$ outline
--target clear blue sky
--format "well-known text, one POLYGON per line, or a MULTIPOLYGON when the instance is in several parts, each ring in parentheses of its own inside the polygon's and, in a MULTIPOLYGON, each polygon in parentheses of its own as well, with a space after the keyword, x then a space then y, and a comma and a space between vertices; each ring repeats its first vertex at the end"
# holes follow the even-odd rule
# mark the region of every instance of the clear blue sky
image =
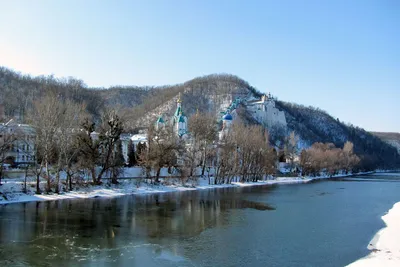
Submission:
POLYGON ((282 100, 320 107, 341 120, 355 124, 368 130, 400 132, 400 0, 304 1, 272 1, 266 0, 254 1, 211 0, 117 1, 60 0, 34 1, 0 1, 0 64, 24 73, 35 75, 73 76, 83 80, 90 86, 131 85, 159 85, 181 83, 194 77, 214 73, 230 73, 240 76, 261 91, 271 92, 282 100))

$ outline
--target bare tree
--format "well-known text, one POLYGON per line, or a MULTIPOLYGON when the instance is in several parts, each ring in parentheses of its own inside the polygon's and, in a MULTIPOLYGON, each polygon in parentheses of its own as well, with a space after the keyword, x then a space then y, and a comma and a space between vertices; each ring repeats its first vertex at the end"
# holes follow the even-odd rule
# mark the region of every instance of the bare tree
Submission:
POLYGON ((90 120, 89 118, 85 118, 81 124, 82 130, 77 134, 76 139, 75 145, 79 150, 77 162, 81 169, 85 169, 89 171, 91 175, 93 185, 97 183, 96 174, 96 164, 99 158, 99 150, 100 144, 98 139, 95 135, 95 123, 90 120))
POLYGON ((247 126, 242 123, 238 122, 233 125, 232 130, 225 135, 221 141, 218 150, 218 157, 216 167, 216 183, 230 183, 234 178, 239 176, 241 182, 256 181, 263 178, 264 175, 271 174, 275 171, 276 158, 276 154, 273 149, 269 146, 268 135, 264 128, 255 125, 251 126, 247 126))
POLYGON ((124 161, 121 162, 120 157, 118 154, 118 145, 120 146, 119 139, 120 141, 120 136, 123 130, 123 125, 121 120, 114 110, 109 110, 104 113, 102 117, 102 123, 99 130, 99 147, 101 152, 99 159, 99 164, 101 168, 96 181, 98 184, 101 183, 101 180, 104 173, 110 170, 112 171, 112 183, 117 183, 117 177, 118 173, 116 169, 122 167, 124 161))
POLYGON ((80 130, 79 128, 79 124, 83 119, 86 116, 85 111, 86 107, 82 104, 77 104, 69 100, 65 100, 58 103, 60 111, 60 121, 58 127, 57 135, 55 139, 56 150, 57 158, 56 168, 55 191, 57 193, 59 193, 59 187, 60 173, 63 169, 67 174, 67 182, 71 186, 71 176, 69 175, 72 162, 76 157, 79 151, 74 145, 75 141, 80 130))
POLYGON ((4 167, 6 163, 11 164, 9 163, 13 163, 14 159, 9 155, 8 154, 14 150, 19 149, 15 145, 16 142, 23 139, 23 133, 20 132, 19 129, 15 129, 11 125, 13 121, 11 120, 6 123, 0 124, 0 186, 4 173, 4 167))
POLYGON ((232 134, 233 133, 229 132, 225 135, 224 135, 217 148, 216 149, 215 171, 214 180, 214 184, 228 183, 233 177, 237 173, 236 170, 238 166, 237 146, 233 140, 232 134))
POLYGON ((208 154, 213 146, 213 143, 216 141, 218 132, 217 127, 217 121, 214 115, 210 113, 197 113, 189 118, 189 131, 193 139, 192 148, 192 152, 195 156, 200 151, 201 156, 201 160, 202 170, 201 175, 204 175, 205 171, 208 154))
POLYGON ((7 124, 1 124, 0 127, 0 185, 2 185, 1 181, 2 181, 4 169, 4 165, 6 160, 6 153, 9 151, 14 140, 14 137, 8 133, 8 129, 7 124))
POLYGON ((301 152, 300 163, 304 175, 315 175, 324 172, 332 176, 340 171, 350 171, 360 161, 357 155, 353 154, 353 145, 351 142, 347 142, 343 149, 337 148, 331 143, 315 143, 309 148, 301 152))
POLYGON ((269 146, 268 135, 265 130, 265 129, 260 126, 247 126, 242 123, 237 123, 233 125, 233 140, 237 147, 238 160, 237 161, 237 172, 241 177, 241 181, 244 182, 252 180, 255 181, 263 176, 266 172, 266 166, 269 166, 268 161, 273 160, 271 157, 271 149, 269 146))
POLYGON ((286 137, 285 143, 284 150, 286 158, 289 162, 290 169, 293 170, 294 166, 294 161, 298 154, 298 144, 299 138, 295 133, 293 130, 287 138, 286 137))
MULTIPOLYGON (((63 108, 60 104, 61 99, 52 93, 49 93, 41 99, 35 102, 33 110, 31 114, 30 121, 36 132, 36 157, 41 160, 39 169, 45 168, 45 178, 47 182, 46 191, 51 192, 51 185, 50 164, 54 161, 55 149, 55 141, 60 127, 60 123, 62 119, 63 108)), ((36 172, 40 174, 42 172, 36 172)), ((40 192, 40 189, 36 191, 40 192)))
POLYGON ((360 158, 355 154, 354 153, 353 148, 354 150, 354 146, 352 142, 348 141, 344 144, 343 151, 343 167, 346 172, 350 171, 360 162, 360 158))
POLYGON ((155 182, 159 184, 159 180, 160 172, 162 167, 171 167, 178 164, 178 159, 182 159, 183 155, 184 147, 183 141, 176 135, 171 126, 166 126, 162 128, 157 129, 153 126, 151 126, 148 131, 148 148, 139 154, 139 161, 143 167, 147 170, 153 169, 156 175, 155 182))

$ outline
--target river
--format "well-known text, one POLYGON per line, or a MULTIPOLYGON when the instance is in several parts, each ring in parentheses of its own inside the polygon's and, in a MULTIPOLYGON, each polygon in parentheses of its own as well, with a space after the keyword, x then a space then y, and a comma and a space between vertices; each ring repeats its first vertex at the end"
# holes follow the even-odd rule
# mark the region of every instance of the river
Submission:
POLYGON ((104 198, 13 204, 0 206, 0 266, 204 266, 344 266, 368 254, 367 245, 376 232, 385 225, 380 217, 400 199, 400 175, 389 175, 385 174, 316 182, 305 184, 216 189, 113 198, 109 199, 104 198))

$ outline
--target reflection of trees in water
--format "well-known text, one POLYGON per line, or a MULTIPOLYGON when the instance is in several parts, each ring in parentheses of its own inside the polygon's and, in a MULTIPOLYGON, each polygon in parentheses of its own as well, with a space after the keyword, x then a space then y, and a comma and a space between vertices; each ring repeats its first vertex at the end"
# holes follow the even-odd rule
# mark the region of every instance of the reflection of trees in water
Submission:
POLYGON ((198 234, 207 228, 223 225, 228 223, 229 213, 224 213, 224 211, 238 209, 250 208, 260 210, 271 210, 273 208, 265 204, 234 198, 208 199, 200 196, 189 199, 183 198, 166 198, 162 200, 158 199, 158 210, 150 210, 146 209, 146 211, 137 215, 135 223, 147 232, 148 236, 156 238, 168 237, 193 236, 198 234))
POLYGON ((248 208, 260 210, 269 210, 274 209, 267 205, 242 199, 234 194, 223 194, 219 191, 210 190, 202 192, 187 192, 180 194, 166 194, 116 198, 110 199, 87 199, 82 201, 70 200, 52 202, 30 203, 0 207, 0 250, 2 254, 3 263, 16 258, 31 265, 41 265, 40 263, 56 264, 61 260, 71 264, 83 257, 88 257, 94 259, 110 257, 119 257, 123 250, 129 250, 132 254, 132 245, 147 243, 157 243, 164 238, 169 238, 168 242, 173 246, 180 238, 196 236, 208 228, 228 224, 231 215, 234 210, 248 208))

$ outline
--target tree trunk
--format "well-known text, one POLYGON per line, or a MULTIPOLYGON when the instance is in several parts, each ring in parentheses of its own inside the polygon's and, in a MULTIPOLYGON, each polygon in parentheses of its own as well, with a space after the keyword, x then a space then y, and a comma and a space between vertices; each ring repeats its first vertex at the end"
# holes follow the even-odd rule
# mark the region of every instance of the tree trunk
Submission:
POLYGON ((217 185, 217 181, 220 173, 220 167, 216 168, 214 175, 214 185, 217 185))
POLYGON ((156 176, 155 183, 159 183, 160 182, 159 179, 161 168, 162 167, 158 167, 156 174, 156 176))
POLYGON ((203 158, 202 171, 201 175, 204 176, 206 165, 206 147, 204 150, 203 158))
MULTIPOLYGON (((36 173, 36 194, 41 194, 40 185, 40 177, 41 169, 40 171, 36 173)), ((35 167, 36 169, 36 166, 35 167)))
POLYGON ((69 172, 68 174, 68 179, 69 191, 72 191, 72 176, 69 172))
POLYGON ((1 158, 3 159, 0 159, 2 163, 0 163, 0 186, 2 185, 1 181, 2 181, 4 170, 3 164, 4 162, 4 157, 1 158))
POLYGON ((48 166, 48 162, 46 161, 45 167, 46 166, 47 186, 46 191, 47 193, 51 192, 51 183, 50 174, 48 166))
POLYGON ((66 176, 67 174, 66 178, 66 182, 65 191, 70 191, 69 187, 70 183, 69 185, 70 175, 68 171, 66 171, 66 176))
POLYGON ((96 184, 97 183, 95 171, 95 167, 92 167, 90 170, 92 178, 92 180, 93 184, 96 184))
POLYGON ((25 170, 24 183, 24 187, 23 192, 26 193, 27 193, 27 175, 28 169, 27 166, 25 170))
POLYGON ((106 157, 105 161, 102 165, 102 168, 97 178, 97 184, 100 184, 101 182, 102 175, 107 171, 109 170, 109 163, 111 155, 113 151, 114 146, 114 142, 111 142, 108 146, 107 154, 106 157))
POLYGON ((114 184, 118 184, 117 175, 118 177, 118 172, 117 167, 113 167, 112 170, 111 183, 114 184))
POLYGON ((60 190, 59 189, 60 176, 61 166, 62 165, 61 160, 61 156, 59 156, 58 164, 57 169, 56 179, 55 186, 55 193, 57 193, 58 194, 60 190))
POLYGON ((55 185, 55 193, 57 193, 58 195, 59 191, 59 178, 60 174, 58 173, 61 171, 57 170, 55 185))
POLYGON ((107 170, 105 166, 103 166, 98 176, 97 177, 96 182, 94 183, 99 184, 101 183, 102 176, 106 171, 107 170))

